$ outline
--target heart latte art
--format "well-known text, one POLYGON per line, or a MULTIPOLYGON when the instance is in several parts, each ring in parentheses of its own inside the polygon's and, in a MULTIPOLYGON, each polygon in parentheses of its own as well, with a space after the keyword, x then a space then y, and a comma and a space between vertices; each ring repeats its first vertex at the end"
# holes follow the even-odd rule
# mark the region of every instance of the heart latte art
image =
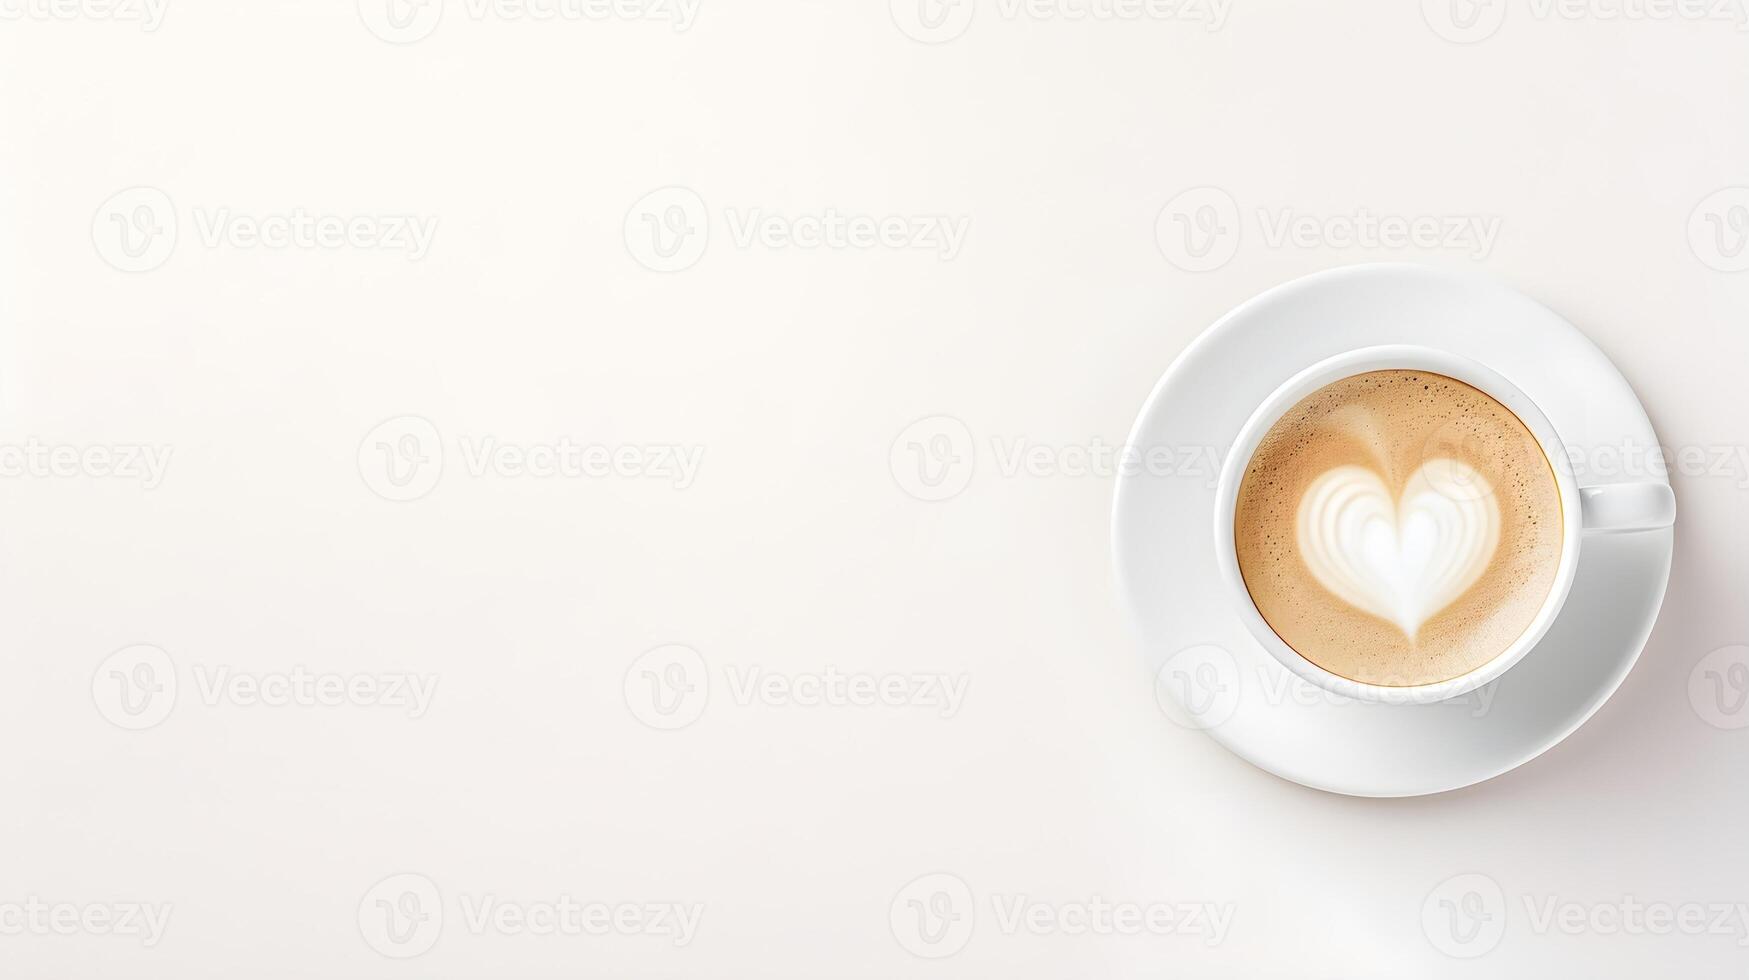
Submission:
POLYGON ((1409 479, 1400 498, 1394 501, 1382 478, 1368 468, 1350 465, 1333 468, 1312 482, 1299 507, 1297 543, 1303 561, 1319 582, 1340 600, 1397 625, 1411 641, 1424 621, 1456 600, 1480 579, 1494 555, 1500 536, 1500 512, 1485 482, 1471 467, 1457 460, 1441 459, 1426 464, 1409 479))
POLYGON ((1533 622, 1552 587, 1561 558, 1563 515, 1552 470, 1536 439, 1514 414, 1484 392, 1451 378, 1416 370, 1375 371, 1340 380, 1305 397, 1269 429, 1246 465, 1235 505, 1233 535, 1240 571, 1253 604, 1272 630, 1305 659, 1345 678, 1388 686, 1412 686, 1449 680, 1485 664, 1512 646, 1533 622))

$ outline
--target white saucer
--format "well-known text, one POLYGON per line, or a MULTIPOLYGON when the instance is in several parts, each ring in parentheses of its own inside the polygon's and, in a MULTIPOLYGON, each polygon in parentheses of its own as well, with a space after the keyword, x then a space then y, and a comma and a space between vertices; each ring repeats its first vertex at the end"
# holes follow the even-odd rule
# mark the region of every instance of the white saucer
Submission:
MULTIPOLYGON (((1246 632, 1217 568, 1211 529, 1215 474, 1159 473, 1144 465, 1120 477, 1114 506, 1113 544, 1119 588, 1132 612, 1162 707, 1178 721, 1201 729, 1248 762, 1284 778, 1318 789, 1360 796, 1411 796, 1456 789, 1507 772, 1553 747, 1591 716, 1620 685, 1646 642, 1664 595, 1672 556, 1673 529, 1586 536, 1569 602, 1544 639, 1500 679, 1473 694, 1428 706, 1351 702, 1307 684, 1287 671, 1246 632)), ((1130 447, 1228 450, 1250 413, 1277 387, 1302 368, 1343 351, 1380 344, 1418 344, 1463 354, 1494 368, 1536 401, 1570 448, 1609 461, 1613 447, 1651 453, 1659 446, 1645 412, 1620 372, 1577 328, 1527 297, 1492 281, 1405 265, 1368 265, 1323 272, 1271 289, 1223 317, 1179 356, 1152 392, 1129 438, 1130 447)), ((1614 467, 1579 474, 1586 485, 1661 478, 1614 467)))

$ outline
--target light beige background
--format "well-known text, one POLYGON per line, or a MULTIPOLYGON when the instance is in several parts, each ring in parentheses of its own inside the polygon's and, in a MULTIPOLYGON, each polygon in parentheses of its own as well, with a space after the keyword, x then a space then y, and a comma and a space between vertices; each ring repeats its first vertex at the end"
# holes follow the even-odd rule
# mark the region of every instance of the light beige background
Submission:
POLYGON ((1464 40, 1437 3, 1233 1, 1218 29, 1165 7, 1125 20, 1049 18, 989 0, 932 35, 907 1, 704 3, 684 31, 662 18, 537 19, 451 0, 429 37, 389 44, 375 0, 170 0, 155 30, 84 7, 7 0, 0 40, 0 446, 165 446, 163 482, 25 469, 0 479, 6 651, 0 727, 9 751, 0 827, 0 972, 17 977, 1364 977, 1738 975, 1749 956, 1749 923, 1719 935, 1536 932, 1524 904, 1749 903, 1745 713, 1709 711, 1689 687, 1709 652, 1749 642, 1744 364, 1749 363, 1749 272, 1730 272, 1749 192, 1713 193, 1749 183, 1749 37, 1734 19, 1570 17, 1516 2, 1489 36, 1464 40), (1568 742, 1516 773, 1439 798, 1381 803, 1321 795, 1268 777, 1161 715, 1116 607, 1108 559, 1109 476, 1072 474, 1076 447, 1119 444, 1154 379, 1201 328, 1259 289, 1314 270, 1374 259, 1481 268, 1528 291, 1583 327, 1623 367, 1667 443, 1727 452, 1721 470, 1675 477, 1682 513, 1669 600, 1644 658, 1616 698, 1568 742), (698 935, 509 936, 469 930, 463 900, 556 901, 703 904, 698 935), (199 225, 221 213, 263 218, 297 210, 343 218, 409 214, 438 222, 423 258, 383 248, 207 245, 199 225), (470 476, 462 448, 488 437, 522 447, 558 443, 703 450, 690 486, 651 476, 470 476), (740 245, 730 217, 827 213, 970 221, 960 250, 740 245), (349 679, 415 673, 436 678, 430 709, 206 703, 200 678, 297 670, 349 679), (1007 931, 992 902, 1035 902, 1210 903, 1233 914, 1224 937, 1007 931), (1270 243, 1267 220, 1371 214, 1499 219, 1489 249, 1270 243), (788 684, 831 670, 871 679, 942 674, 970 685, 952 717, 930 704, 809 706, 738 696, 731 680, 756 667, 788 684), (1504 890, 1504 936, 1475 962, 1445 956, 1422 927, 1423 901, 1450 877, 1485 874, 1504 890), (1228 196, 1240 222, 1217 269, 1188 272, 1155 237, 1163 206, 1201 186, 1228 196), (5 908, 46 902, 170 904, 162 940, 17 928, 5 908), (116 724, 106 657, 140 643, 162 649, 178 686, 161 723, 136 732, 116 724), (377 882, 423 874, 442 896, 436 944, 407 960, 370 935, 377 882), (443 475, 420 500, 388 501, 372 429, 408 415, 428 420, 441 443, 443 475), (113 194, 153 187, 178 218, 173 252, 150 271, 119 270, 113 194), (901 888, 938 871, 966 883, 963 950, 918 942, 901 888), (697 652, 655 657, 709 678, 690 725, 658 731, 635 660, 671 643, 697 652), (653 272, 640 233, 699 201, 709 230, 690 269, 653 272), (911 444, 941 448, 948 500, 921 501, 911 444), (1047 447, 1042 467, 1007 467, 1016 441, 1047 447))

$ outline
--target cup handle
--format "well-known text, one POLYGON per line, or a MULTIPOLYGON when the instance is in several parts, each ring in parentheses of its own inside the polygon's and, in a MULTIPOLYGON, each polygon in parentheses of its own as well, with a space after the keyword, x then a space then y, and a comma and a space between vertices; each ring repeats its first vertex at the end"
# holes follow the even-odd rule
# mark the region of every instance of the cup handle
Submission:
POLYGON ((1674 525, 1676 508, 1674 493, 1667 484, 1659 482, 1641 482, 1602 485, 1580 488, 1582 528, 1588 533, 1616 533, 1667 528, 1674 525))

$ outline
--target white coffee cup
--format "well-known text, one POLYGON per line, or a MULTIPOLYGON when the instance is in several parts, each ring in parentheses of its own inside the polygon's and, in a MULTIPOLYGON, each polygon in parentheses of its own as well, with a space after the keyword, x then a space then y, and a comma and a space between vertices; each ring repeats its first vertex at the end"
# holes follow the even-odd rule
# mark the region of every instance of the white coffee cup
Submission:
POLYGON ((1269 395, 1245 423, 1223 467, 1217 487, 1215 513, 1216 558, 1223 577, 1234 596, 1238 615, 1263 648, 1298 677, 1325 690, 1354 699, 1400 704, 1426 704, 1461 696, 1500 677, 1535 647, 1557 619, 1571 589, 1585 536, 1671 527, 1675 517, 1675 496, 1665 482, 1615 483, 1582 487, 1574 474, 1566 446, 1546 416, 1525 393, 1496 372, 1472 359, 1426 346, 1388 345, 1357 349, 1325 359, 1295 375, 1269 395), (1554 474, 1562 513, 1562 548, 1555 578, 1545 601, 1526 630, 1496 657, 1463 675, 1436 683, 1396 687, 1360 682, 1329 672, 1303 657, 1277 635, 1258 610, 1244 582, 1237 559, 1234 525, 1239 487, 1247 466, 1269 429, 1300 400, 1324 386, 1354 375, 1381 370, 1421 370, 1451 377, 1483 391, 1515 414, 1535 437, 1554 474))

